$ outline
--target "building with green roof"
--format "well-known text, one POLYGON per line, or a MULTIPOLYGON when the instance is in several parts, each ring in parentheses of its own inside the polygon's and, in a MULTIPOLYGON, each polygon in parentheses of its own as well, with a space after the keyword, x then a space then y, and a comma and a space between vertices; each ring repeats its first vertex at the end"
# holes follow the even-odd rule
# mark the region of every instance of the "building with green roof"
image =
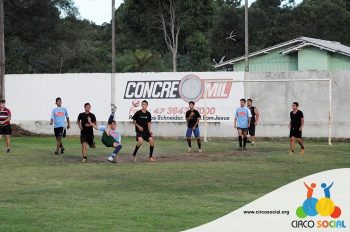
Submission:
MULTIPOLYGON (((299 37, 299 38, 292 40, 270 47, 249 54, 249 71, 256 72, 267 72, 290 71, 339 71, 350 70, 350 47, 344 45, 338 42, 324 40, 305 37, 299 37)), ((215 65, 215 68, 236 71, 245 71, 245 57, 241 56, 215 65)))

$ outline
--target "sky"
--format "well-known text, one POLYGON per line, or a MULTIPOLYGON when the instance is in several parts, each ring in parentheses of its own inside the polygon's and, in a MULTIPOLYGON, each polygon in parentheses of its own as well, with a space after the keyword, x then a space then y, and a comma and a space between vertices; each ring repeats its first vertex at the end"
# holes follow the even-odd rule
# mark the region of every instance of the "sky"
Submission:
MULTIPOLYGON (((103 24, 105 22, 110 22, 111 18, 111 8, 112 0, 74 0, 75 4, 78 8, 80 13, 81 18, 90 20, 99 25, 103 24)), ((123 1, 124 0, 115 0, 116 2, 116 8, 118 8, 123 1)), ((250 4, 256 0, 248 0, 249 4, 250 4)), ((296 0, 296 3, 299 3, 303 0, 296 0)))
MULTIPOLYGON (((111 20, 111 15, 112 17, 111 10, 112 0, 74 0, 75 4, 79 11, 81 18, 90 20, 99 25, 103 24, 105 22, 110 22, 111 20)), ((124 0, 115 0, 116 8, 118 8, 123 1, 124 0)))

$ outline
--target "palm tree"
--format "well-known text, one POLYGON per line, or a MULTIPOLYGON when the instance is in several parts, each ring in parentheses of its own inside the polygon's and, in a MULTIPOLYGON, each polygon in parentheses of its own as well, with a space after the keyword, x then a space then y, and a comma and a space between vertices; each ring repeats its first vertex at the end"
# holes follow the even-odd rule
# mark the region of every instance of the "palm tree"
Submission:
POLYGON ((143 72, 152 59, 155 57, 150 50, 143 50, 137 49, 133 55, 133 63, 130 64, 125 67, 122 71, 123 72, 133 71, 138 72, 143 72))

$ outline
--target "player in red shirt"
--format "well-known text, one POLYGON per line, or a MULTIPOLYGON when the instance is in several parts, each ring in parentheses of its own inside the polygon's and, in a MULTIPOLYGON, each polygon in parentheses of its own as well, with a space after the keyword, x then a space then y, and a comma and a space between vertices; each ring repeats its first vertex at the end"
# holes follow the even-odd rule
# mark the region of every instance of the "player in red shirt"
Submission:
POLYGON ((5 106, 6 101, 5 100, 1 100, 0 103, 0 141, 2 137, 2 135, 5 135, 6 140, 7 152, 8 154, 10 151, 10 137, 12 132, 10 123, 11 117, 11 111, 7 108, 5 106))

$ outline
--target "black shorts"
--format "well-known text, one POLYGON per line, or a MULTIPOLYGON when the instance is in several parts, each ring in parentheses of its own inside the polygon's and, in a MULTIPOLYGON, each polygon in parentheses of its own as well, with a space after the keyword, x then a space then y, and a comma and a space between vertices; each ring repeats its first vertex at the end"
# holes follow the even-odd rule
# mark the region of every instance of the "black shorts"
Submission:
POLYGON ((94 136, 93 134, 81 133, 80 138, 80 140, 81 144, 85 143, 89 143, 87 144, 91 147, 90 148, 94 146, 94 136))
POLYGON ((242 130, 242 132, 248 132, 249 128, 245 128, 237 127, 237 130, 242 130))
POLYGON ((255 125, 253 124, 252 123, 248 129, 248 134, 251 136, 255 136, 255 125))
POLYGON ((136 133, 136 141, 138 141, 138 138, 141 137, 142 137, 142 139, 148 142, 150 141, 148 140, 152 137, 149 131, 145 131, 141 132, 139 131, 137 132, 136 133))
POLYGON ((0 126, 0 135, 11 135, 12 133, 12 129, 10 124, 6 125, 4 125, 0 126))
POLYGON ((59 128, 54 128, 54 131, 55 137, 59 137, 63 138, 61 137, 66 137, 66 129, 62 127, 57 127, 59 128))
POLYGON ((291 128, 290 131, 290 137, 289 135, 290 139, 292 137, 298 138, 302 138, 302 131, 299 130, 299 128, 291 128))

